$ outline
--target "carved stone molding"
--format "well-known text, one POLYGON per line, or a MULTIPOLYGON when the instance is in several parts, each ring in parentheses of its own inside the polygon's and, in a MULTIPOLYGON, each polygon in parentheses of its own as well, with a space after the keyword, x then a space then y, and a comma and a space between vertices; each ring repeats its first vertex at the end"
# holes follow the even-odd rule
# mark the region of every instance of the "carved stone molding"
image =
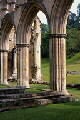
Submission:
POLYGON ((29 49, 30 45, 31 44, 21 43, 20 44, 16 44, 17 48, 19 48, 28 47, 29 49))
POLYGON ((67 38, 67 34, 49 34, 49 38, 67 38))
POLYGON ((0 52, 8 52, 10 51, 6 50, 0 49, 0 52))

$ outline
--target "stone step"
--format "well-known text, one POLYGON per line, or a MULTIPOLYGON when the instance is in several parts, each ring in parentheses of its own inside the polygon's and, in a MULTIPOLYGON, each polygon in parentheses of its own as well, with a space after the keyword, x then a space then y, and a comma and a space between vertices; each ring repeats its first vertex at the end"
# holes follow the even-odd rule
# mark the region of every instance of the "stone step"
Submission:
POLYGON ((25 90, 25 87, 19 87, 17 88, 0 88, 0 95, 13 94, 20 94, 18 93, 22 94, 21 93, 23 94, 25 90))
POLYGON ((41 105, 45 104, 44 105, 48 103, 53 103, 62 102, 60 101, 64 102, 73 101, 71 100, 73 99, 68 96, 56 96, 58 97, 54 96, 37 96, 33 97, 29 97, 16 99, 0 99, 0 109, 2 107, 15 106, 26 105, 24 104, 29 105, 27 104, 31 105, 35 104, 33 105, 39 105, 41 101, 41 105), (46 101, 46 102, 45 103, 45 101, 46 101))
POLYGON ((49 91, 49 92, 34 93, 25 92, 21 94, 17 93, 18 94, 8 94, 4 95, 6 94, 2 95, 1 93, 0 98, 0 111, 8 110, 9 109, 20 108, 24 107, 22 108, 27 107, 38 106, 43 105, 55 103, 59 103, 73 101, 73 98, 69 96, 66 96, 60 93, 54 92, 49 91))
POLYGON ((28 98, 32 97, 32 94, 25 93, 21 94, 22 93, 18 93, 16 94, 10 94, 2 95, 1 93, 0 97, 0 101, 2 99, 13 99, 24 98, 28 98))
POLYGON ((75 101, 69 96, 60 96, 56 98, 54 97, 50 99, 48 98, 49 99, 39 98, 41 97, 37 98, 27 98, 13 99, 2 100, 0 104, 0 112, 8 111, 9 110, 18 109, 30 107, 38 106, 50 104, 61 103, 62 103, 66 102, 64 103, 69 102, 75 101))
POLYGON ((58 95, 47 95, 43 96, 45 95, 40 96, 42 95, 38 95, 23 93, 25 94, 10 94, 4 95, 0 95, 0 100, 12 99, 16 99, 25 98, 29 99, 33 98, 34 100, 34 98, 38 99, 45 98, 43 99, 49 98, 56 97, 56 98, 60 96, 58 95))
POLYGON ((24 104, 27 108, 29 106, 30 107, 34 105, 34 99, 32 98, 22 98, 18 99, 4 99, 0 100, 0 108, 10 107, 17 106, 24 106, 24 104))
POLYGON ((49 98, 54 97, 65 96, 63 94, 59 93, 50 92, 46 92, 36 93, 25 92, 23 93, 10 94, 0 94, 0 99, 12 99, 25 98, 31 98, 33 97, 38 98, 36 97, 40 98, 42 97, 43 98, 49 98))

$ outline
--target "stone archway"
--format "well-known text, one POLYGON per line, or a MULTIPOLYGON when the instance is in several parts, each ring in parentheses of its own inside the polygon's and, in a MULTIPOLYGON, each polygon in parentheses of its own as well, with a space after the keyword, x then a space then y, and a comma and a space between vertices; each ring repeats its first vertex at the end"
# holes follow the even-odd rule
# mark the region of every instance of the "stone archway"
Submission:
MULTIPOLYGON (((68 11, 72 2, 73 1, 70 1, 70 5, 67 1, 62 0, 60 4, 59 1, 55 1, 51 10, 51 13, 49 17, 49 13, 46 12, 45 9, 40 3, 38 4, 35 3, 35 2, 29 6, 27 6, 31 8, 27 9, 27 7, 25 7, 27 4, 23 7, 25 8, 23 9, 20 23, 21 31, 17 33, 21 35, 21 38, 20 36, 19 41, 17 40, 19 43, 19 47, 17 43, 17 47, 18 46, 20 50, 18 51, 21 51, 21 49, 25 49, 27 52, 26 57, 27 55, 27 61, 23 62, 24 60, 20 60, 21 64, 19 62, 19 79, 22 79, 19 81, 25 81, 28 80, 26 85, 27 87, 27 83, 29 88, 29 75, 28 71, 29 67, 27 68, 23 68, 24 65, 25 67, 24 62, 28 67, 29 62, 28 59, 28 55, 29 43, 30 31, 29 33, 30 27, 30 26, 35 16, 39 10, 41 10, 45 13, 46 13, 46 17, 48 14, 48 18, 47 16, 49 22, 51 33, 50 37, 51 37, 50 43, 50 47, 51 69, 51 89, 57 91, 62 92, 66 94, 67 94, 66 85, 66 44, 65 40, 66 36, 66 29, 67 19, 68 11), (20 70, 21 65, 23 69, 20 70), (27 37, 28 39, 25 38, 27 37), (23 70, 25 69, 26 71, 23 70), (21 75, 22 73, 22 77, 21 75), (26 19, 23 19, 24 18, 26 19), (26 75, 28 76, 25 76, 26 75), (24 77, 24 80, 23 79, 24 77)), ((23 87, 25 84, 25 82, 23 82, 23 87)), ((25 59, 25 57, 23 58, 25 59)), ((19 29, 20 31, 20 28, 19 29)), ((24 55, 24 52, 23 53, 24 55)))
POLYGON ((41 6, 39 6, 35 4, 32 5, 31 3, 31 7, 27 10, 27 9, 24 5, 24 8, 22 12, 22 14, 19 25, 18 26, 17 37, 17 41, 18 57, 19 57, 18 60, 18 77, 19 85, 22 86, 27 86, 25 87, 29 88, 29 49, 30 45, 31 33, 31 29, 32 23, 35 17, 36 16, 38 11, 43 9, 39 7, 41 6), (23 59, 23 60, 21 59, 22 57, 23 59), (22 19, 25 18, 24 20, 22 19), (25 51, 22 50, 24 49, 25 51), (30 19, 27 19, 28 18, 30 19))
POLYGON ((9 71, 8 66, 9 68, 8 64, 8 60, 9 56, 8 57, 9 53, 9 34, 13 26, 13 23, 10 15, 6 15, 3 20, 2 23, 2 30, 1 28, 2 32, 1 36, 2 34, 1 39, 0 49, 1 55, 0 53, 1 57, 0 55, 1 59, 0 58, 1 66, 1 79, 0 83, 3 84, 8 85, 8 79, 9 75, 7 74, 9 73, 8 69, 9 71))
MULTIPOLYGON (((16 5, 17 7, 21 6, 20 8, 21 12, 21 16, 18 24, 17 31, 17 43, 18 61, 19 59, 18 66, 18 81, 19 85, 29 87, 29 50, 30 41, 31 33, 31 24, 35 16, 39 10, 41 10, 46 14, 50 28, 50 33, 51 31, 50 38, 50 54, 51 72, 51 85, 50 85, 52 90, 64 93, 65 94, 67 93, 66 86, 66 50, 66 40, 65 42, 66 34, 66 28, 67 18, 69 10, 70 7, 73 1, 74 0, 61 0, 61 2, 58 0, 49 0, 51 1, 45 0, 27 0, 23 1, 19 0, 17 0, 14 2, 7 1, 7 4, 16 5), (28 67, 25 67, 26 66, 28 67)), ((10 5, 8 9, 11 10, 12 5, 11 7, 10 5)))

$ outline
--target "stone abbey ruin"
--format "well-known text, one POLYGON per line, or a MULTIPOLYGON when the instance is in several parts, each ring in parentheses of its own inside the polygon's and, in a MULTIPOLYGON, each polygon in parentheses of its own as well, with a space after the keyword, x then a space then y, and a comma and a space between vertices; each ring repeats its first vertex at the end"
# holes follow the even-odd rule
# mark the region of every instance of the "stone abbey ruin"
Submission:
POLYGON ((0 53, 1 71, 1 75, 0 84, 8 85, 8 79, 16 79, 17 81, 17 85, 29 88, 30 86, 29 82, 32 80, 39 81, 41 81, 41 27, 41 23, 39 19, 36 15, 40 10, 46 15, 50 31, 49 38, 49 43, 50 49, 49 53, 50 57, 50 87, 52 91, 60 92, 66 95, 68 93, 66 89, 66 35, 67 37, 66 32, 67 19, 69 11, 70 8, 74 0, 0 0, 0 53))

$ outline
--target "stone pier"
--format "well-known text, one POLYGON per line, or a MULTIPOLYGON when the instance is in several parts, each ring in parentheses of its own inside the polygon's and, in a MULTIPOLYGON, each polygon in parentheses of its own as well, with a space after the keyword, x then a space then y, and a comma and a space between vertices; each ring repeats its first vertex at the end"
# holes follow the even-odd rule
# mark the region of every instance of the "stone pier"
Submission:
POLYGON ((16 80, 17 80, 17 51, 18 50, 14 49, 13 54, 13 71, 12 78, 16 80))
POLYGON ((6 85, 8 85, 8 81, 7 83, 8 77, 8 50, 0 50, 1 56, 1 82, 0 83, 6 85))
POLYGON ((28 60, 29 56, 29 44, 23 44, 25 43, 21 44, 17 44, 17 62, 18 60, 17 65, 17 74, 18 86, 23 86, 27 88, 30 88, 29 81, 29 58, 28 60))

